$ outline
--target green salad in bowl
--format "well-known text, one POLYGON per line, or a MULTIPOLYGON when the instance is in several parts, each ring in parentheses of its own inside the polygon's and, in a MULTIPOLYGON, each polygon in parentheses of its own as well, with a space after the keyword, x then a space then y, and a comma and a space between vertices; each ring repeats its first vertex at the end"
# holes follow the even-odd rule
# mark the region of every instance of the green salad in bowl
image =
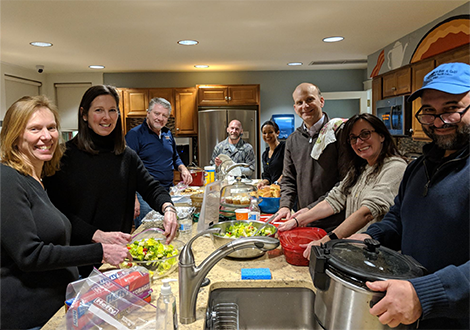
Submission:
MULTIPOLYGON (((216 249, 236 239, 246 237, 251 237, 260 226, 264 225, 264 222, 260 221, 240 220, 235 220, 231 221, 224 221, 214 224, 209 228, 220 228, 220 233, 211 233, 210 236, 216 249)), ((249 248, 247 249, 237 250, 228 255, 228 257, 233 258, 246 259, 259 257, 265 254, 264 251, 254 248, 249 248)), ((257 236, 267 236, 274 237, 277 233, 277 229, 273 224, 268 224, 266 227, 262 228, 260 232, 255 235, 257 236)))
POLYGON ((173 240, 170 244, 166 245, 165 242, 166 238, 161 232, 161 230, 156 228, 150 228, 134 236, 131 243, 127 245, 129 251, 132 256, 133 260, 125 261, 119 266, 122 268, 129 268, 136 265, 145 267, 149 270, 151 277, 156 278, 164 277, 176 269, 178 262, 178 256, 181 249, 184 245, 184 243, 178 240, 173 240))

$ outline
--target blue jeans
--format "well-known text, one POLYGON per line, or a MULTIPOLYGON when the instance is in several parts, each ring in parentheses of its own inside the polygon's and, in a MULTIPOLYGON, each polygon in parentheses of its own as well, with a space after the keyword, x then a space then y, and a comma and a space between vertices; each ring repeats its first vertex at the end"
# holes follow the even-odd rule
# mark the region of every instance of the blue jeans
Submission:
POLYGON ((142 196, 138 193, 136 193, 137 195, 138 200, 140 204, 140 215, 134 219, 135 228, 137 228, 141 225, 143 218, 145 218, 146 215, 153 210, 148 204, 148 203, 143 200, 142 196))

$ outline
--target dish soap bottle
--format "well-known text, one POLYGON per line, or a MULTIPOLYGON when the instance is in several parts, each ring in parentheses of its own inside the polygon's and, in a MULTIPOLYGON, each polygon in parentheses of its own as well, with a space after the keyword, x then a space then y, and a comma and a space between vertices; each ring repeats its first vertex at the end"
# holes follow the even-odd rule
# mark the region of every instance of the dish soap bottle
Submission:
POLYGON ((258 199, 252 196, 249 208, 249 220, 255 221, 259 221, 260 219, 260 209, 258 205, 258 199))
POLYGON ((175 279, 163 279, 159 298, 157 299, 156 322, 156 330, 174 330, 178 329, 178 321, 176 307, 176 301, 174 295, 172 294, 171 287, 169 283, 173 281, 178 281, 175 279))

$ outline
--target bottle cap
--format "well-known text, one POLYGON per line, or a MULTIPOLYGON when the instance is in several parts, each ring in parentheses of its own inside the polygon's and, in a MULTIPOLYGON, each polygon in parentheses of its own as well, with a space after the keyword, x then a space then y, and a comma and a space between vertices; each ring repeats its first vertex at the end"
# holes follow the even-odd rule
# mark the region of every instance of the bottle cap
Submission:
POLYGON ((162 282, 163 283, 161 287, 161 295, 170 295, 172 293, 170 284, 168 283, 171 282, 178 281, 175 279, 163 279, 162 282))

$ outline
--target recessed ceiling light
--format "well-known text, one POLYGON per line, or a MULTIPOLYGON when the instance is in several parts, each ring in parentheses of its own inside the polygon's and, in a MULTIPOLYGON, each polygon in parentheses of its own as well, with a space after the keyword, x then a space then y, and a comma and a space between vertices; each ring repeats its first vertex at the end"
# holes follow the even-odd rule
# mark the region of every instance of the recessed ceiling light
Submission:
POLYGON ((207 68, 210 66, 208 65, 196 65, 193 67, 198 68, 207 68))
POLYGON ((323 42, 336 42, 341 41, 345 38, 341 36, 334 36, 332 37, 328 37, 323 39, 323 42))
POLYGON ((106 67, 102 65, 90 65, 89 68, 92 69, 103 69, 106 67))
POLYGON ((30 45, 37 47, 50 47, 54 44, 47 42, 43 42, 38 41, 34 42, 31 42, 30 45))
POLYGON ((186 46, 190 46, 197 45, 199 42, 195 40, 181 40, 177 42, 178 44, 186 46))
POLYGON ((292 66, 300 66, 304 64, 301 62, 290 62, 288 63, 287 64, 287 65, 292 66))

